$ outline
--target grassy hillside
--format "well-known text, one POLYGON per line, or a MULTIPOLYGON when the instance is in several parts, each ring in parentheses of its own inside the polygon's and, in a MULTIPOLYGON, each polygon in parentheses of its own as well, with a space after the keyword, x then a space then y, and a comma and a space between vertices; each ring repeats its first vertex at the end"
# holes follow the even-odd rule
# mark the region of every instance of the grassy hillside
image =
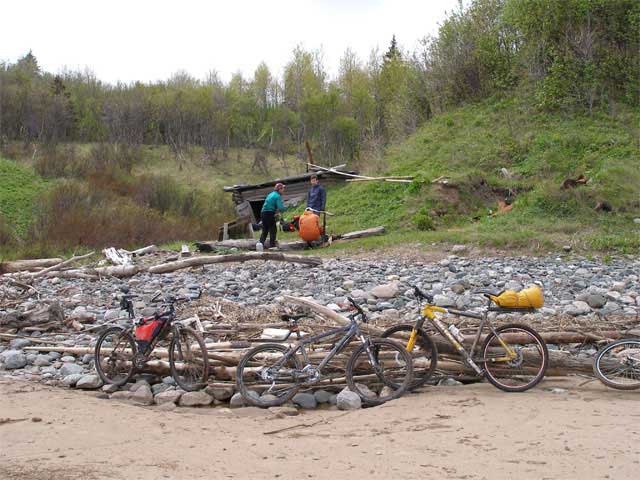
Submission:
POLYGON ((11 226, 12 234, 14 233, 21 237, 24 236, 32 219, 36 200, 48 188, 49 184, 34 172, 32 168, 0 158, 0 228, 8 234, 9 226, 11 226))
POLYGON ((531 249, 554 248, 568 244, 578 249, 638 252, 640 245, 640 227, 632 221, 640 215, 640 111, 624 110, 615 115, 573 116, 537 113, 525 100, 510 99, 469 106, 436 117, 406 141, 391 150, 385 159, 388 173, 417 176, 412 185, 371 182, 353 183, 329 191, 328 208, 339 215, 331 222, 335 231, 345 231, 385 224, 391 233, 384 238, 364 241, 363 248, 398 242, 429 242, 433 241, 470 242, 488 246, 531 249), (589 179, 588 184, 568 189, 561 189, 563 180, 583 175, 589 179), (506 200, 514 206, 507 214, 491 216, 497 209, 498 200, 506 200), (610 212, 595 210, 597 202, 605 202, 612 208, 610 212), (447 185, 431 181, 446 176, 447 185), (500 171, 507 168, 507 177, 500 171))

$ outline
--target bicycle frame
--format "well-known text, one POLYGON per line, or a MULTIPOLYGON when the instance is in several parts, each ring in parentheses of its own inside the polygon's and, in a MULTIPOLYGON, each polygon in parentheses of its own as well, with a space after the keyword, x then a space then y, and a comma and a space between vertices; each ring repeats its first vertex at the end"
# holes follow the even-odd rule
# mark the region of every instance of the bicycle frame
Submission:
POLYGON ((492 361, 506 362, 515 359, 517 356, 516 352, 507 344, 506 344, 498 334, 488 318, 488 313, 491 309, 490 308, 482 313, 469 312, 452 309, 426 304, 423 308, 421 316, 412 330, 406 349, 411 353, 416 343, 418 330, 422 328, 425 319, 429 321, 440 334, 445 337, 450 344, 459 352, 468 364, 479 375, 484 375, 484 369, 477 365, 477 361, 483 363, 485 359, 474 358, 478 346, 479 346, 481 335, 486 325, 496 337, 507 353, 507 356, 492 359, 492 361), (460 343, 449 330, 442 320, 438 319, 435 313, 441 313, 481 320, 469 353, 460 343))
MULTIPOLYGON (((355 337, 359 337, 363 344, 366 345, 366 340, 364 335, 362 334, 356 321, 352 320, 350 324, 345 326, 330 330, 330 331, 302 339, 298 328, 291 330, 284 340, 287 340, 291 334, 295 332, 298 340, 292 344, 281 360, 273 366, 278 367, 284 364, 296 354, 296 352, 301 351, 305 365, 311 365, 306 351, 305 346, 316 342, 321 339, 339 334, 344 333, 343 337, 338 340, 332 348, 318 365, 317 369, 320 373, 325 365, 355 337)), ((367 347, 367 354, 371 353, 367 347)))

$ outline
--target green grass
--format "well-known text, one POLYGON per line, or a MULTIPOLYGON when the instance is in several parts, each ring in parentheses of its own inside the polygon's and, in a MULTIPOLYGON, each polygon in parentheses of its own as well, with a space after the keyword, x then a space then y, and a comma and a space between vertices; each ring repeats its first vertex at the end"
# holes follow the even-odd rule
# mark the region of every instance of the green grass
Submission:
POLYGON ((51 183, 44 180, 36 174, 32 168, 7 160, 0 158, 0 214, 14 233, 21 237, 25 234, 31 222, 37 198, 47 190, 51 183))
MULTIPOLYGON (((524 99, 507 99, 468 106, 434 118, 405 142, 389 149, 385 162, 389 174, 416 175, 416 180, 410 185, 381 182, 351 183, 328 191, 328 209, 339 215, 331 220, 331 230, 339 233, 380 225, 387 225, 389 233, 383 237, 358 242, 364 249, 377 248, 400 243, 459 242, 476 244, 480 246, 532 250, 554 249, 569 244, 579 251, 640 252, 640 227, 632 221, 640 215, 640 111, 624 110, 615 117, 601 114, 592 116, 540 113, 532 109, 524 99), (517 193, 512 198, 513 210, 505 215, 489 216, 509 190, 517 193), (565 178, 577 178, 581 173, 590 179, 588 185, 563 191, 560 186, 565 178), (415 224, 420 215, 428 215, 436 231, 419 231, 415 224), (613 207, 613 212, 606 213, 593 210, 598 201, 605 201, 613 207), (451 188, 433 184, 432 180, 445 175, 451 188), (513 175, 506 179, 500 170, 504 167, 513 175)), ((358 246, 339 247, 347 250, 358 246)))

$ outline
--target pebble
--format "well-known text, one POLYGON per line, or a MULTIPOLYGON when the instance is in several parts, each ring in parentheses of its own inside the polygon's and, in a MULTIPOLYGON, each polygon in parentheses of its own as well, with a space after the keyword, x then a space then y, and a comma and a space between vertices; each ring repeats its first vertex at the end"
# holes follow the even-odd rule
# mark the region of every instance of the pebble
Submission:
POLYGON ((358 394, 346 388, 337 395, 336 400, 336 404, 339 410, 356 410, 362 408, 362 400, 358 394))
POLYGON ((182 395, 179 400, 179 405, 185 407, 190 407, 207 406, 211 404, 214 400, 212 396, 203 391, 197 391, 193 392, 187 392, 182 395))

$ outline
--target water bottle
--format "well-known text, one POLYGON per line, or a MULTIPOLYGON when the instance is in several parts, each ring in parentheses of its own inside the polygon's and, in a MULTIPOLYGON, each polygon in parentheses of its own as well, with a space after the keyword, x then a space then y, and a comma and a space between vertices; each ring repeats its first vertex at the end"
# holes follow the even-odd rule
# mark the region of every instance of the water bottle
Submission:
POLYGON ((464 337, 461 333, 459 329, 453 324, 450 324, 448 328, 450 332, 459 342, 463 342, 464 341, 464 337))
POLYGON ((257 242, 256 245, 256 251, 259 252, 263 252, 264 246, 263 248, 263 244, 261 242, 257 242))

